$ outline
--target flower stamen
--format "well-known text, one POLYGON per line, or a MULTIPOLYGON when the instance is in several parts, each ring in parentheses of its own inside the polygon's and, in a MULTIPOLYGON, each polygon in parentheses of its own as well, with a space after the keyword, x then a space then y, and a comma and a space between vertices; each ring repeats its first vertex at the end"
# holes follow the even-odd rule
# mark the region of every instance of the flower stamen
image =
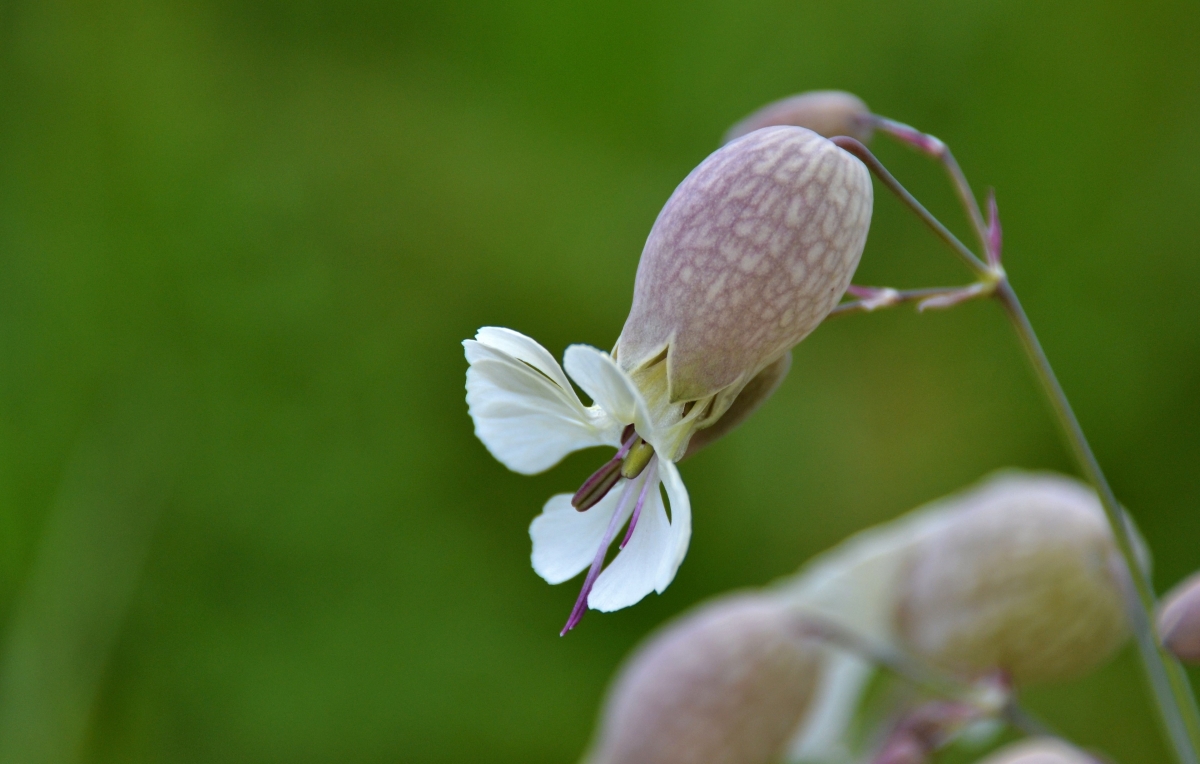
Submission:
POLYGON ((636 504, 629 523, 627 533, 619 545, 619 549, 623 550, 628 543, 633 534, 649 491, 651 485, 657 487, 658 483, 657 476, 657 463, 652 460, 650 464, 650 470, 645 481, 644 481, 636 504))
POLYGON ((587 609, 587 600, 596 580, 601 572, 608 549, 616 533, 623 521, 624 511, 633 493, 634 482, 627 482, 616 509, 600 543, 596 554, 585 578, 581 591, 565 625, 559 636, 563 636, 578 625, 587 609))
POLYGON ((633 425, 628 425, 622 435, 622 445, 613 457, 587 479, 572 497, 571 504, 578 511, 583 512, 600 502, 618 481, 622 474, 624 461, 630 450, 640 440, 633 431, 633 425))
POLYGON ((655 455, 655 450, 650 444, 639 438, 623 459, 620 471, 621 476, 630 479, 637 477, 649 464, 655 455))

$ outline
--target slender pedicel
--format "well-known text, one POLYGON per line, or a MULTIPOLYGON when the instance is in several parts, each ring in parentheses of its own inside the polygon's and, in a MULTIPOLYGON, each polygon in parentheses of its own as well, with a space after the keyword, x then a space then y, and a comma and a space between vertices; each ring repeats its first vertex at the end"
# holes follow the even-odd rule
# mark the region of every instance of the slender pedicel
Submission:
POLYGON ((904 303, 917 302, 919 311, 935 308, 947 308, 967 300, 989 296, 995 285, 988 282, 976 282, 962 287, 941 287, 906 290, 899 290, 888 287, 873 287, 853 286, 846 292, 860 299, 842 302, 829 314, 830 318, 848 314, 870 312, 904 303))
MULTIPOLYGON (((981 278, 1002 276, 1002 271, 996 276, 995 270, 983 262, 935 217, 909 192, 895 178, 867 147, 855 139, 845 136, 839 136, 830 140, 836 145, 862 161, 867 167, 885 186, 914 212, 940 238, 951 247, 964 263, 981 278)), ((980 238, 986 240, 986 233, 981 230, 980 238)))
MULTIPOLYGON (((892 176, 864 145, 850 138, 838 137, 832 141, 864 162, 876 177, 927 224, 983 282, 994 282, 992 295, 1002 305, 1032 365, 1081 470, 1097 491, 1130 578, 1133 594, 1129 614, 1140 655, 1157 705, 1178 760, 1187 764, 1200 764, 1200 713, 1188 678, 1181 665, 1158 642, 1151 625, 1157 605, 1154 592, 1146 575, 1139 566, 1124 511, 1118 502, 1102 470, 1017 296, 998 261, 985 263, 966 247, 892 176)), ((912 144, 941 160, 949 171, 964 208, 971 219, 987 254, 993 241, 999 242, 999 226, 990 232, 956 165, 948 162, 949 152, 939 140, 924 147, 914 136, 907 136, 912 144)), ((880 122, 878 127, 906 139, 880 122)))
POLYGON ((942 164, 983 248, 989 250, 989 232, 976 199, 965 176, 949 148, 944 142, 934 136, 926 134, 910 126, 878 115, 874 115, 875 126, 882 132, 918 149, 942 164))
POLYGON ((1002 230, 999 218, 998 208, 994 190, 989 190, 987 202, 987 256, 989 264, 995 267, 1000 267, 1002 256, 1002 230))

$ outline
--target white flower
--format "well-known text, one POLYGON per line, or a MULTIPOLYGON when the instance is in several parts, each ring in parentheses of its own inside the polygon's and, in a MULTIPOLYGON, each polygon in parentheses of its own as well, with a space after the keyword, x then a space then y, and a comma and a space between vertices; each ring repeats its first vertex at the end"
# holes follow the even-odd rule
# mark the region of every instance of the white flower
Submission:
POLYGON ((594 402, 584 407, 563 370, 543 347, 508 329, 485 328, 466 343, 468 403, 478 436, 503 464, 526 475, 546 470, 572 451, 606 444, 619 452, 573 496, 553 496, 532 526, 534 569, 550 583, 560 583, 588 568, 583 590, 564 631, 576 625, 587 606, 607 611, 632 605, 654 589, 661 593, 670 583, 686 551, 690 533, 689 500, 673 463, 729 432, 774 390, 790 365, 789 350, 817 326, 841 298, 862 255, 873 201, 869 173, 860 161, 817 134, 800 127, 772 127, 749 134, 713 153, 679 185, 655 222, 639 263, 631 310, 612 355, 583 345, 570 346, 563 359, 570 377, 594 402), (630 526, 616 559, 602 571, 606 552, 626 521, 630 526), (665 487, 671 514, 669 521, 660 486, 665 487))
POLYGON ((571 493, 553 496, 531 526, 533 569, 551 585, 563 582, 588 569, 582 590, 563 633, 576 626, 587 607, 607 612, 633 605, 652 591, 663 592, 672 581, 687 550, 692 528, 689 499, 672 457, 678 459, 687 442, 680 439, 688 419, 670 406, 665 418, 654 419, 642 391, 607 353, 585 345, 570 345, 563 358, 571 379, 594 401, 592 406, 583 405, 563 370, 550 353, 529 337, 505 328, 486 327, 464 343, 467 361, 467 400, 477 436, 500 462, 518 473, 533 474, 550 468, 571 452, 592 446, 612 446, 619 451, 575 496, 575 507, 571 493), (627 520, 629 525, 616 558, 605 568, 605 555, 627 520), (669 504, 670 519, 662 495, 664 487, 669 504), (580 500, 591 488, 590 501, 580 500), (604 481, 610 490, 596 489, 604 481))

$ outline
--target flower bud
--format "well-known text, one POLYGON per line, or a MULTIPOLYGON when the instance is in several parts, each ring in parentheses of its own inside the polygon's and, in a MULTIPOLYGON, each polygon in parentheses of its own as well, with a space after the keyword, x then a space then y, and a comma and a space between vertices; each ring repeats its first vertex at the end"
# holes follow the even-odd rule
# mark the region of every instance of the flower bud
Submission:
POLYGON ((797 127, 774 127, 754 132, 714 152, 681 183, 663 208, 648 238, 638 268, 632 308, 614 353, 621 367, 634 376, 666 356, 665 399, 671 404, 713 397, 701 427, 709 425, 727 409, 743 386, 812 331, 839 301, 855 271, 866 239, 872 207, 872 188, 867 168, 856 158, 810 130, 797 127))
POLYGON ((1017 742, 1004 747, 981 760, 976 764, 1096 764, 1096 760, 1082 751, 1058 739, 1046 737, 1041 737, 1017 742))
POLYGON ((726 133, 723 142, 727 143, 756 130, 771 126, 789 125, 807 128, 827 138, 842 135, 853 137, 864 143, 869 142, 873 132, 873 118, 866 104, 858 97, 848 92, 833 90, 817 90, 794 95, 771 103, 759 109, 737 123, 726 133))
POLYGON ((1126 639, 1128 628, 1118 573, 1121 563, 1102 509, 1093 491, 1069 477, 1009 475, 994 478, 980 487, 947 501, 955 506, 953 518, 920 540, 912 549, 898 586, 897 632, 902 643, 914 655, 940 667, 969 677, 1001 669, 1018 686, 1081 676, 1098 666, 1126 639))
POLYGON ((777 760, 805 712, 817 681, 820 648, 802 637, 790 611, 772 597, 744 594, 723 598, 692 611, 652 635, 629 660, 610 691, 595 747, 588 761, 592 764, 766 764, 777 760))
POLYGON ((1197 573, 1177 586, 1167 597, 1161 606, 1158 621, 1158 627, 1161 641, 1168 650, 1185 662, 1200 664, 1200 573, 1197 573))

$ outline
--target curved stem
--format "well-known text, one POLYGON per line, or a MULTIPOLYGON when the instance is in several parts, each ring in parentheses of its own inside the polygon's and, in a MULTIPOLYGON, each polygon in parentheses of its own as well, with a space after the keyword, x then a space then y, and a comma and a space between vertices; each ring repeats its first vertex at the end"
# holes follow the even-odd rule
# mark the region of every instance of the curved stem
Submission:
POLYGON ((904 290, 888 288, 858 288, 868 294, 859 299, 845 302, 838 305, 826 316, 826 320, 840 316, 858 313, 867 313, 905 303, 917 302, 918 313, 930 308, 948 308, 969 300, 990 296, 996 283, 983 281, 960 287, 939 287, 904 290))
POLYGON ((1108 482, 1015 292, 1006 279, 998 284, 994 295, 1004 308, 1034 368, 1072 450, 1084 474, 1096 489, 1128 572, 1133 594, 1128 610, 1138 648, 1159 710, 1180 761, 1186 764, 1197 764, 1200 759, 1200 717, 1188 678, 1181 665, 1159 646, 1153 625, 1156 601, 1150 582, 1138 562, 1129 523, 1108 482))
POLYGON ((994 272, 968 248, 899 183, 874 155, 861 142, 846 136, 838 136, 829 140, 862 161, 877 178, 933 230, 935 234, 951 247, 963 262, 981 277, 987 277, 994 272))
MULTIPOLYGON (((876 177, 930 227, 984 283, 991 283, 993 296, 1000 302, 1012 324, 1052 406, 1059 424, 1086 478, 1096 489, 1128 573, 1128 616, 1152 693, 1172 746, 1181 764, 1200 764, 1200 713, 1188 678, 1179 662, 1160 646, 1154 625, 1156 599, 1149 580, 1137 561, 1129 521, 1118 503, 1018 298, 999 263, 989 266, 977 257, 903 187, 865 146, 851 138, 841 136, 832 139, 837 145, 863 161, 876 177)), ((971 195, 959 193, 968 216, 977 227, 977 207, 971 195)), ((956 164, 947 164, 954 181, 956 164)), ((856 308, 847 307, 844 312, 855 312, 856 308)), ((960 190, 967 189, 964 178, 960 190)))
POLYGON ((989 252, 988 227, 978 203, 966 178, 949 147, 942 141, 934 136, 922 132, 906 124, 885 117, 874 115, 874 122, 877 128, 901 142, 913 147, 933 158, 943 165, 962 206, 978 238, 982 251, 989 252))

